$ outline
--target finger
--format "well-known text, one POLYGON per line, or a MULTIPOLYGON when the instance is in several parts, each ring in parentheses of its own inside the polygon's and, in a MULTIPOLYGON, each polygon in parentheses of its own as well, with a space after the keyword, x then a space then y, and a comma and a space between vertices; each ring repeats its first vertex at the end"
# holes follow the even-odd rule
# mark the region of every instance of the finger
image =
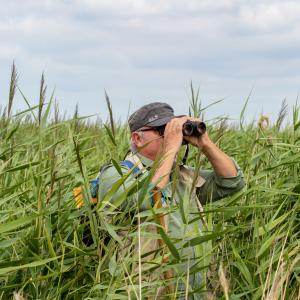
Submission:
POLYGON ((172 122, 170 125, 170 130, 175 133, 180 132, 182 127, 182 126, 181 122, 175 121, 176 122, 172 122))
POLYGON ((183 116, 181 117, 172 119, 172 122, 174 119, 174 123, 176 123, 182 125, 188 120, 188 116, 183 116))
POLYGON ((201 122, 203 121, 199 118, 193 117, 188 117, 188 120, 196 122, 201 122))
POLYGON ((173 119, 168 123, 170 128, 174 128, 173 129, 178 127, 179 126, 180 126, 182 121, 180 119, 176 118, 173 119))
POLYGON ((182 116, 184 117, 174 118, 168 122, 166 126, 165 132, 174 131, 172 132, 176 133, 174 132, 179 133, 182 131, 182 127, 184 123, 188 120, 188 116, 182 116))

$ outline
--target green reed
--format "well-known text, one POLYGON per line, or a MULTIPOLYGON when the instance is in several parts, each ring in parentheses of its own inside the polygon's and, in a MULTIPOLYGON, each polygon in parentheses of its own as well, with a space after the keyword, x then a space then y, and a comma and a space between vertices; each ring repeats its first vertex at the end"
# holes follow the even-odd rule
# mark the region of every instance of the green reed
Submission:
MULTIPOLYGON (((0 215, 0 299, 13 299, 14 293, 30 299, 133 299, 154 297, 158 287, 168 285, 162 277, 148 282, 145 277, 156 272, 161 272, 168 267, 160 262, 158 257, 146 270, 143 266, 135 267, 139 258, 134 250, 124 255, 120 254, 126 243, 134 244, 140 234, 145 234, 141 220, 151 222, 154 212, 139 212, 135 206, 119 210, 128 195, 138 191, 139 201, 147 201, 147 189, 149 178, 137 185, 131 187, 119 197, 116 206, 109 204, 112 196, 126 179, 126 175, 114 185, 104 200, 93 209, 88 203, 89 194, 88 181, 96 176, 101 166, 112 159, 116 162, 122 160, 129 146, 129 134, 126 125, 115 122, 109 97, 105 92, 105 97, 109 110, 109 123, 91 122, 88 118, 80 117, 77 108, 73 118, 69 119, 61 116, 52 96, 47 99, 44 75, 41 81, 39 105, 34 106, 21 94, 28 106, 27 110, 13 114, 13 101, 17 85, 17 73, 13 65, 8 105, 0 115, 0 215), (76 210, 72 189, 80 185, 87 191, 84 207, 76 210), (90 245, 85 245, 82 237, 87 227, 91 230, 90 245), (126 227, 129 239, 120 238, 119 232, 126 227)), ((211 299, 299 299, 300 246, 299 241, 299 192, 300 131, 299 106, 294 105, 292 124, 283 128, 283 121, 286 116, 286 105, 284 101, 276 123, 265 126, 261 123, 244 124, 245 106, 238 125, 229 122, 224 118, 212 120, 208 125, 210 136, 225 152, 234 157, 244 171, 246 188, 237 194, 214 203, 207 203, 203 213, 192 212, 188 217, 190 224, 202 217, 207 226, 190 243, 197 249, 198 261, 183 273, 177 272, 172 280, 175 286, 196 272, 202 272, 206 278, 205 285, 195 292, 211 299)), ((174 245, 178 243, 159 230, 159 234, 149 233, 154 239, 163 238, 170 252, 169 265, 174 269, 185 263, 174 245)), ((190 165, 206 168, 210 166, 204 156, 192 148, 188 161, 190 165)), ((190 113, 197 116, 203 113, 198 91, 193 92, 190 113)), ((177 291, 170 298, 179 297, 181 292, 177 291)), ((190 292, 187 287, 183 297, 190 292)))

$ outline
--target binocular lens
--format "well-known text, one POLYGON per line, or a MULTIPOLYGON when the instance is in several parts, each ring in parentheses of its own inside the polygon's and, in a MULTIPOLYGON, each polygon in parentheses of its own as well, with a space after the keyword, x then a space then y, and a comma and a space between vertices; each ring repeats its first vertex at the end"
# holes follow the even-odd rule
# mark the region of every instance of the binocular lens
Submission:
POLYGON ((183 124, 183 129, 182 129, 184 137, 185 136, 200 136, 206 132, 206 126, 204 122, 199 122, 187 121, 187 122, 183 124))
POLYGON ((190 122, 191 123, 186 122, 183 126, 183 135, 188 136, 192 135, 194 128, 193 124, 190 122))
POLYGON ((204 134, 206 131, 206 126, 204 122, 199 122, 198 125, 197 129, 200 135, 204 134))

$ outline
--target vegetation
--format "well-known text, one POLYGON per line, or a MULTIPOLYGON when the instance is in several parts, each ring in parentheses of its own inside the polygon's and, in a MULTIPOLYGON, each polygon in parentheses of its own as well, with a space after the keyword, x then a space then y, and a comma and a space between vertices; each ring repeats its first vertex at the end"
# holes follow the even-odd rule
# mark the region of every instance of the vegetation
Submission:
MULTIPOLYGON (((119 200, 118 206, 109 205, 109 200, 121 182, 114 186, 105 199, 92 208, 88 203, 89 193, 88 181, 96 176, 100 166, 112 159, 116 162, 122 160, 128 147, 128 134, 127 127, 114 121, 109 98, 106 94, 110 114, 109 123, 93 122, 79 116, 77 109, 72 119, 66 119, 61 117, 52 96, 46 101, 46 89, 43 76, 41 82, 39 105, 32 107, 23 94, 28 110, 13 115, 13 101, 17 86, 16 70, 13 66, 8 105, 1 113, 0 129, 0 299, 82 299, 136 299, 155 298, 158 288, 170 284, 162 277, 145 281, 147 275, 164 271, 168 266, 174 269, 182 263, 180 253, 174 246, 178 242, 171 239, 161 231, 159 237, 164 240, 170 254, 168 262, 162 263, 159 259, 145 270, 135 249, 124 256, 120 254, 126 243, 118 233, 126 227, 130 243, 139 238, 143 226, 140 220, 150 221, 153 212, 139 213, 136 206, 121 211, 117 208, 126 200, 126 193, 119 200), (76 209, 72 189, 80 185, 85 187, 84 207, 76 209), (82 237, 90 230, 89 243, 82 237)), ((189 242, 200 251, 199 261, 181 274, 177 273, 172 280, 176 288, 179 282, 188 282, 188 277, 200 271, 206 279, 203 287, 194 292, 186 288, 182 297, 202 294, 211 299, 300 299, 300 277, 299 208, 300 185, 299 181, 300 133, 299 106, 294 106, 292 123, 282 128, 283 120, 286 114, 286 104, 284 103, 275 124, 269 124, 265 116, 257 123, 245 124, 243 108, 239 124, 229 124, 225 118, 210 121, 208 128, 211 137, 227 153, 235 158, 244 171, 246 184, 245 190, 233 196, 205 206, 203 213, 193 212, 188 219, 191 224, 201 217, 206 225, 200 235, 189 242)), ((210 166, 204 157, 193 149, 190 153, 188 163, 206 168, 210 166)), ((193 89, 190 113, 196 115, 203 113, 197 94, 193 89)), ((147 199, 147 179, 127 192, 138 191, 140 201, 147 199)), ((170 299, 179 297, 180 291, 176 289, 170 299)), ((151 233, 156 240, 157 234, 151 233)))

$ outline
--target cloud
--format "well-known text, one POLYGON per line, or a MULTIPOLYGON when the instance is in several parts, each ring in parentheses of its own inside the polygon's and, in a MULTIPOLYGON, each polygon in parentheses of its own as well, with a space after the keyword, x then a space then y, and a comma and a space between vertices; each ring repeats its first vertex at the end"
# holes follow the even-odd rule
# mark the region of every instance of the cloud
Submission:
POLYGON ((299 56, 300 40, 299 42, 300 24, 299 18, 300 6, 297 1, 279 1, 271 0, 267 2, 237 0, 201 1, 191 0, 187 1, 127 0, 104 1, 94 0, 48 0, 44 1, 30 0, 25 2, 13 1, 3 3, 0 13, 0 39, 5 42, 0 47, 0 61, 2 65, 1 82, 9 76, 10 64, 15 58, 20 75, 20 84, 33 99, 38 87, 41 72, 45 71, 49 86, 56 89, 58 98, 65 98, 61 105, 70 110, 78 101, 80 106, 89 103, 84 109, 87 114, 103 93, 103 89, 107 88, 114 95, 117 102, 117 114, 121 115, 130 100, 134 100, 136 105, 150 98, 160 97, 173 99, 175 105, 181 106, 180 102, 186 95, 186 87, 191 79, 202 84, 204 93, 208 99, 232 95, 234 104, 248 93, 254 83, 259 86, 258 101, 267 101, 268 95, 281 95, 283 91, 289 95, 297 93, 299 86, 298 70, 300 66, 299 56), (267 89, 263 90, 264 82, 267 89), (272 88, 272 94, 268 89, 272 88), (281 78, 282 84, 278 83, 281 78))
POLYGON ((295 1, 286 2, 280 1, 272 3, 258 3, 254 5, 242 7, 240 10, 240 18, 243 23, 249 28, 260 33, 272 33, 270 32, 276 33, 284 31, 290 31, 294 29, 300 25, 299 15, 300 11, 300 3, 295 1))

